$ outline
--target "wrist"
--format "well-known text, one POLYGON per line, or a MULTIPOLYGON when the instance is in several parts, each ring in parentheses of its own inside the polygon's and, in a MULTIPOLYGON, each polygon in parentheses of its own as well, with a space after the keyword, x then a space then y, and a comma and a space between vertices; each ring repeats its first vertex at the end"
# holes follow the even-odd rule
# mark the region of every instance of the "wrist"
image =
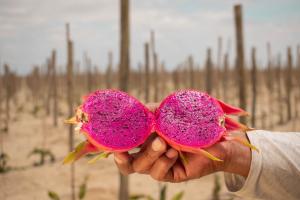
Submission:
MULTIPOLYGON (((251 153, 252 153, 250 148, 240 144, 240 143, 233 141, 228 141, 227 145, 226 158, 224 161, 224 166, 223 171, 225 172, 237 174, 247 178, 250 168, 252 156, 251 153)), ((236 136, 249 141, 247 137, 246 133, 239 133, 234 135, 236 135, 236 136)))

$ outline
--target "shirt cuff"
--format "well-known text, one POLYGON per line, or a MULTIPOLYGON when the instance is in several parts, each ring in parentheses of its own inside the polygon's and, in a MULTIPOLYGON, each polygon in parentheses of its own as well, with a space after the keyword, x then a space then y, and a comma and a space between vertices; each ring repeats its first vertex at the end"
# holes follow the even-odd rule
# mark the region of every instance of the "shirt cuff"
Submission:
POLYGON ((262 155, 260 143, 259 138, 255 135, 264 131, 256 130, 248 134, 247 135, 251 144, 257 147, 260 151, 259 153, 255 151, 252 151, 251 156, 252 154, 251 164, 248 176, 249 177, 245 178, 242 176, 230 173, 224 173, 225 181, 226 186, 229 191, 239 196, 245 196, 250 197, 254 194, 256 185, 262 166, 262 155))

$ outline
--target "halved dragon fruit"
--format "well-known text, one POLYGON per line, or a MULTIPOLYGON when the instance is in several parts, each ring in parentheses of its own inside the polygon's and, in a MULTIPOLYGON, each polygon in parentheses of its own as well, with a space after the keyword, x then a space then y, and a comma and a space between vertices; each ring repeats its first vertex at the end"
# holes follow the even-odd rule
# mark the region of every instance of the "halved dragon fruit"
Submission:
POLYGON ((201 153, 213 160, 218 161, 222 160, 202 149, 209 147, 223 139, 228 140, 235 140, 257 151, 255 147, 240 138, 231 136, 230 131, 241 130, 246 131, 251 129, 246 126, 235 121, 227 116, 230 115, 247 115, 247 112, 241 109, 226 104, 221 101, 214 98, 205 93, 197 91, 187 90, 173 93, 164 99, 155 113, 155 129, 158 134, 167 141, 168 144, 180 152, 180 156, 184 159, 182 152, 201 153))
POLYGON ((156 131, 169 145, 178 150, 182 159, 186 162, 182 152, 201 153, 211 159, 217 161, 221 160, 203 149, 223 140, 234 140, 253 149, 258 151, 257 148, 240 138, 231 136, 230 132, 237 130, 241 130, 246 131, 251 129, 244 125, 239 123, 228 117, 228 115, 247 115, 247 112, 239 108, 233 107, 202 92, 189 90, 176 92, 166 97, 154 114, 150 111, 136 99, 123 92, 115 90, 102 90, 93 93, 86 97, 82 105, 76 111, 76 116, 66 121, 67 123, 76 124, 76 129, 85 135, 87 140, 81 143, 65 158, 64 163, 72 162, 89 153, 101 153, 92 159, 90 163, 107 156, 112 152, 125 152, 135 148, 144 143, 152 131, 156 131))
POLYGON ((76 129, 85 135, 87 140, 81 143, 65 158, 64 163, 68 163, 78 159, 84 155, 93 152, 100 152, 100 154, 90 161, 93 162, 103 157, 107 157, 112 152, 124 152, 135 148, 142 144, 148 137, 150 135, 153 128, 154 115, 142 104, 138 100, 124 92, 113 90, 99 90, 88 95, 81 106, 76 109, 76 116, 66 121, 66 123, 76 124, 77 125, 76 129))

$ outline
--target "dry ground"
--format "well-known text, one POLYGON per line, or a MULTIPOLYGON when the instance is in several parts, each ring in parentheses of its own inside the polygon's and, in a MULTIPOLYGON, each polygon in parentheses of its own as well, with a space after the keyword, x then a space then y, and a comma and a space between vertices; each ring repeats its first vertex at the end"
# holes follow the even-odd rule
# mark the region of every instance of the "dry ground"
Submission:
MULTIPOLYGON (((8 164, 13 167, 30 166, 24 170, 19 170, 0 175, 0 200, 38 200, 49 199, 47 195, 47 190, 52 190, 58 193, 62 199, 69 199, 70 189, 70 181, 69 166, 62 166, 61 161, 68 151, 67 128, 63 123, 63 118, 61 115, 58 127, 54 128, 50 117, 45 117, 43 112, 39 113, 35 118, 30 112, 31 108, 27 108, 21 113, 13 113, 9 133, 0 135, 3 142, 5 151, 10 157, 8 164), (35 147, 41 147, 50 149, 55 155, 57 161, 53 164, 49 164, 39 167, 31 167, 32 163, 38 158, 28 158, 28 153, 35 147)), ((76 163, 76 189, 83 180, 88 174, 88 188, 86 200, 108 200, 117 199, 118 185, 118 172, 115 166, 112 158, 110 158, 89 166, 85 158, 76 163)), ((184 199, 193 200, 207 200, 212 198, 212 192, 214 185, 214 176, 210 175, 202 178, 201 179, 178 184, 168 184, 168 197, 180 191, 185 191, 184 199)), ((158 183, 147 176, 135 174, 130 177, 130 190, 132 194, 152 194, 155 198, 158 194, 158 183)), ((280 130, 291 131, 300 130, 300 119, 289 122, 283 125, 274 127, 274 130, 280 130)), ((223 174, 220 172, 221 182, 221 193, 222 199, 232 199, 230 194, 226 190, 223 179, 223 174)), ((76 144, 80 140, 80 136, 76 135, 76 144)))

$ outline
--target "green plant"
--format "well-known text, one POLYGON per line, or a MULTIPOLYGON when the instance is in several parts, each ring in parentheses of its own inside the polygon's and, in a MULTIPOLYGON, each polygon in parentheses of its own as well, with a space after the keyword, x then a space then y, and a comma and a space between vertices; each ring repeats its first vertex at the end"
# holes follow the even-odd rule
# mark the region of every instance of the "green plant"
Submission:
MULTIPOLYGON (((130 200, 154 200, 154 199, 151 195, 141 194, 135 194, 130 196, 130 200)), ((159 198, 159 200, 164 200, 168 199, 166 197, 167 189, 167 185, 162 185, 164 186, 160 188, 159 195, 160 193, 159 198)), ((183 198, 184 192, 182 191, 177 193, 170 199, 173 200, 181 200, 183 198)))
POLYGON ((220 198, 221 185, 219 176, 217 175, 215 175, 214 178, 214 183, 213 196, 213 200, 219 200, 220 198))
POLYGON ((136 195, 131 195, 129 199, 130 200, 141 200, 139 199, 148 200, 154 200, 153 197, 149 196, 151 195, 139 194, 134 194, 136 195))
POLYGON ((79 190, 78 197, 80 200, 84 199, 84 198, 86 194, 87 187, 87 183, 88 177, 86 176, 83 182, 80 186, 79 190))
MULTIPOLYGON (((86 176, 83 182, 79 187, 78 198, 79 200, 83 200, 84 199, 86 195, 87 187, 88 176, 86 176)), ((58 194, 56 192, 49 190, 48 193, 48 197, 52 200, 60 200, 60 198, 58 194)))
POLYGON ((9 161, 9 156, 5 153, 0 153, 0 173, 4 173, 8 172, 11 168, 7 165, 8 159, 9 161))
POLYGON ((172 197, 172 200, 181 200, 184 194, 184 192, 182 191, 176 194, 172 197))
POLYGON ((1 133, 8 133, 8 127, 6 126, 1 129, 1 133))
POLYGON ((48 191, 48 197, 52 200, 60 200, 60 198, 57 193, 56 193, 52 191, 48 191))
POLYGON ((36 105, 35 105, 32 110, 31 113, 32 115, 36 117, 38 113, 40 110, 40 106, 36 105))
POLYGON ((39 155, 40 157, 39 161, 35 162, 34 162, 33 166, 40 166, 45 164, 46 158, 49 158, 50 163, 53 163, 55 161, 55 157, 53 153, 49 150, 40 148, 35 148, 34 150, 29 153, 28 157, 31 157, 33 155, 39 155))
POLYGON ((166 200, 166 195, 167 185, 165 184, 164 183, 163 187, 160 188, 160 197, 159 195, 160 200, 166 200))

